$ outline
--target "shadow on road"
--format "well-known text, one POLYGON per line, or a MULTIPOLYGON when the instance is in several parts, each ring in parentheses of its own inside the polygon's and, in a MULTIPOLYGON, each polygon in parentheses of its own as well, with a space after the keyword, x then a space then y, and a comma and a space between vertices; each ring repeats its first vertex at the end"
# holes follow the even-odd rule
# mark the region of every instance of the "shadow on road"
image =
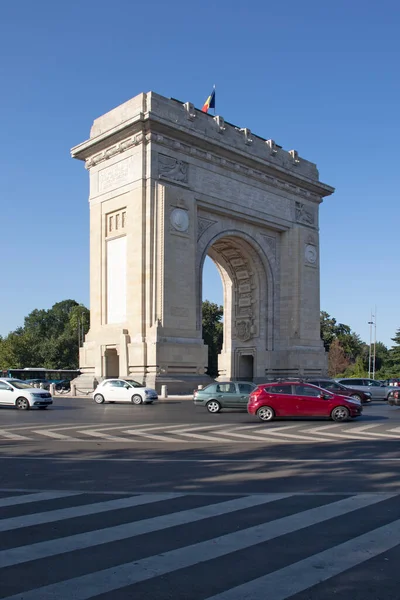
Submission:
POLYGON ((91 445, 84 442, 72 447, 50 442, 47 447, 31 444, 19 444, 12 442, 0 442, 0 488, 104 490, 108 491, 155 492, 173 490, 184 492, 246 493, 287 492, 351 492, 370 491, 377 492, 400 491, 400 457, 397 441, 353 441, 344 443, 304 444, 285 442, 252 446, 223 444, 210 446, 198 444, 184 447, 174 444, 173 448, 153 442, 121 448, 115 443, 100 442, 91 445))

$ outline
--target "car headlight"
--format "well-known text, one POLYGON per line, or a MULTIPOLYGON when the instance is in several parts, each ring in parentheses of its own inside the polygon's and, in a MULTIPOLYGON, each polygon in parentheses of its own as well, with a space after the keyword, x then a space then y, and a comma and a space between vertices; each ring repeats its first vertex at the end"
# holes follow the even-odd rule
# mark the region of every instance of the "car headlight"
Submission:
POLYGON ((361 403, 358 399, 350 398, 348 400, 349 402, 357 405, 361 405, 361 403))
POLYGON ((370 397, 371 397, 371 393, 369 392, 364 392, 365 396, 370 397))
POLYGON ((35 398, 40 398, 43 392, 30 392, 30 395, 35 398))

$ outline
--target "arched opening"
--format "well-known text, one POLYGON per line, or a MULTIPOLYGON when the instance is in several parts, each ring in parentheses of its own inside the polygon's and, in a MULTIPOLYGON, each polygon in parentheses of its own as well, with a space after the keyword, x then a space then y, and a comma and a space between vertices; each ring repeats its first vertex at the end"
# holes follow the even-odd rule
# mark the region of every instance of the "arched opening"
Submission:
POLYGON ((268 345, 269 299, 266 272, 259 247, 239 234, 234 233, 212 239, 204 252, 203 288, 210 283, 204 281, 210 274, 209 258, 215 266, 212 276, 215 280, 217 270, 222 283, 223 301, 223 338, 221 351, 218 357, 218 379, 239 379, 252 380, 258 377, 262 377, 265 372, 268 345))
POLYGON ((207 256, 204 262, 202 277, 203 286, 202 303, 202 337, 204 342, 208 348, 208 358, 207 373, 210 377, 214 378, 218 377, 218 357, 222 349, 223 333, 223 289, 221 276, 217 267, 210 257, 207 256))

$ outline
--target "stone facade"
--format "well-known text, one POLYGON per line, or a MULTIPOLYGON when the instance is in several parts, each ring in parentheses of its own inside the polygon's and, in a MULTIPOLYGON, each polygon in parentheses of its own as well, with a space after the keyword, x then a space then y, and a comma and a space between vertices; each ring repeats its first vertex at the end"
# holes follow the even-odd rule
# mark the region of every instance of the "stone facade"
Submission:
POLYGON ((80 366, 86 378, 129 375, 154 387, 167 382, 170 391, 189 391, 206 380, 207 349, 201 338, 202 267, 207 254, 215 262, 222 278, 224 293, 224 344, 219 360, 220 378, 249 377, 259 381, 271 376, 318 374, 326 371, 326 359, 319 333, 319 252, 318 209, 323 197, 333 193, 334 189, 320 182, 316 165, 299 157, 296 151, 285 151, 272 140, 267 140, 198 110, 189 103, 182 103, 151 92, 139 95, 94 121, 89 140, 72 149, 72 157, 85 161, 90 177, 90 293, 91 327, 80 353, 80 366))

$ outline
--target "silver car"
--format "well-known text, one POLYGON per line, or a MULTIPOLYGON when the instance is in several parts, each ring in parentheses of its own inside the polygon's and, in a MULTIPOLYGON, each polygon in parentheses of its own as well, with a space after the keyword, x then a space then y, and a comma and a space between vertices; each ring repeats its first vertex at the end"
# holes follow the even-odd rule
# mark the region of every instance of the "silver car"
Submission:
POLYGON ((369 392, 371 395, 373 400, 387 400, 389 394, 393 389, 393 387, 387 386, 380 382, 372 379, 366 378, 341 378, 335 380, 338 382, 347 387, 351 388, 365 392, 369 392))

